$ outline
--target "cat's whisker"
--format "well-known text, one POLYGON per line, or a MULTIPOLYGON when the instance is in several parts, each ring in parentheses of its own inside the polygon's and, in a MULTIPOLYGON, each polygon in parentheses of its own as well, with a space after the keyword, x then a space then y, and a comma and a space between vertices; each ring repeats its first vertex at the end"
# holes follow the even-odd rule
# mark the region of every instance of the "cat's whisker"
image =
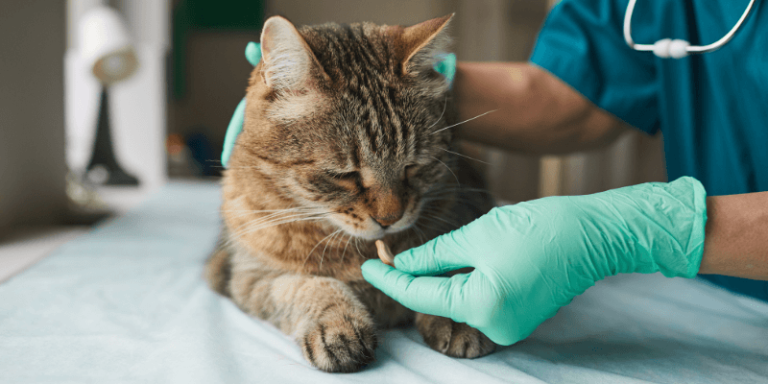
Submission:
POLYGON ((459 223, 451 222, 448 221, 440 217, 428 214, 423 214, 421 217, 434 219, 442 221, 450 225, 457 227, 459 226, 459 223))
MULTIPOLYGON (((445 203, 450 202, 454 203, 471 204, 469 205, 477 204, 477 200, 475 200, 468 198, 459 196, 455 196, 449 200, 448 197, 444 197, 437 199, 427 201, 431 203, 436 202, 441 202, 445 203)), ((445 207, 432 204, 431 207, 445 209, 445 207)))
POLYGON ((447 194, 456 194, 460 192, 471 192, 484 193, 490 195, 494 195, 491 191, 484 189, 463 187, 452 185, 447 184, 431 190, 424 193, 422 196, 427 196, 447 194))
POLYGON ((431 129, 441 121, 447 109, 447 106, 448 96, 447 94, 444 100, 444 107, 442 112, 440 116, 431 126, 427 128, 427 132, 428 131, 431 129))
POLYGON ((477 204, 477 200, 471 198, 467 196, 456 195, 450 194, 441 195, 431 196, 426 197, 422 196, 421 200, 424 205, 434 208, 440 207, 441 208, 447 208, 440 205, 441 203, 445 204, 456 203, 477 204))
POLYGON ((447 210, 441 207, 426 207, 422 209, 422 213, 443 214, 445 214, 447 210))
POLYGON ((262 213, 271 213, 270 215, 262 216, 255 220, 270 218, 283 213, 287 214, 298 213, 312 213, 317 212, 317 208, 303 208, 301 209, 267 210, 238 210, 220 211, 223 212, 242 212, 238 215, 233 215, 229 217, 233 218, 237 218, 251 214, 262 213))
POLYGON ((324 258, 324 256, 329 244, 331 244, 331 242, 335 241, 338 234, 343 232, 343 230, 339 228, 334 234, 326 243, 326 244, 321 255, 321 260, 319 264, 319 266, 321 269, 324 258))
MULTIPOLYGON (((439 233, 441 233, 445 232, 445 228, 441 227, 436 227, 432 225, 426 225, 426 223, 423 222, 419 223, 419 225, 426 228, 426 229, 430 229, 439 233)), ((426 221, 426 218, 422 218, 425 219, 426 221)))
POLYGON ((422 200, 424 204, 426 204, 436 202, 448 202, 451 195, 444 195, 446 196, 436 197, 432 197, 426 198, 422 197, 422 200))
POLYGON ((355 247, 357 250, 359 256, 364 256, 364 253, 360 250, 359 245, 360 238, 356 236, 355 237, 355 247))
POLYGON ((452 230, 459 227, 458 223, 454 223, 453 220, 449 220, 444 218, 444 221, 439 221, 433 217, 440 217, 436 215, 438 214, 433 214, 428 212, 424 212, 421 218, 428 222, 431 222, 439 225, 441 228, 446 226, 452 230))
POLYGON ((242 232, 237 235, 233 235, 231 238, 232 241, 236 240, 245 235, 256 232, 263 229, 294 223, 298 222, 307 221, 314 221, 323 220, 325 217, 310 217, 312 218, 297 219, 280 222, 269 223, 266 225, 259 226, 255 228, 248 229, 242 232))
POLYGON ((445 192, 435 193, 426 193, 421 196, 421 198, 425 201, 429 201, 431 198, 432 200, 439 199, 444 199, 450 197, 455 196, 458 194, 454 191, 443 191, 445 192))
POLYGON ((470 204, 477 204, 477 201, 466 197, 445 195, 447 196, 425 198, 421 198, 425 207, 441 209, 442 210, 448 209, 452 203, 470 204))
POLYGON ((423 207, 422 211, 428 211, 426 212, 433 211, 438 211, 442 213, 443 212, 447 211, 450 207, 434 206, 431 206, 427 207, 423 207))
MULTIPOLYGON (((342 230, 337 230, 322 239, 314 246, 305 259, 304 265, 302 267, 302 271, 308 260, 320 244, 330 237, 335 235, 336 234, 342 230)), ((322 264, 322 259, 321 262, 322 264)))
POLYGON ((297 215, 295 216, 291 216, 288 218, 282 218, 282 217, 271 220, 257 223, 258 224, 247 229, 249 233, 254 232, 263 228, 267 228, 276 225, 281 225, 290 223, 294 222, 305 221, 315 219, 319 219, 327 217, 329 215, 321 215, 301 216, 297 215))
POLYGON ((467 159, 476 161, 484 164, 491 165, 491 163, 481 160, 472 157, 456 152, 446 149, 437 147, 440 149, 451 154, 462 157, 467 159))
POLYGON ((420 237, 421 241, 421 244, 425 244, 428 240, 428 237, 421 228, 419 228, 418 224, 415 224, 413 228, 417 230, 420 233, 416 234, 420 237))
POLYGON ((459 227, 456 225, 450 224, 427 217, 424 217, 424 224, 430 223, 430 225, 425 225, 426 227, 436 231, 441 234, 451 231, 459 227))
POLYGON ((349 244, 352 239, 353 235, 352 234, 348 234, 347 240, 346 244, 342 253, 340 264, 343 265, 344 260, 349 244))
POLYGON ((230 239, 234 240, 238 239, 243 236, 263 229, 297 222, 318 220, 322 220, 331 215, 328 213, 324 214, 306 217, 307 216, 297 216, 300 218, 293 218, 289 219, 283 218, 279 218, 271 220, 264 222, 260 222, 255 225, 250 226, 237 233, 232 235, 230 239))
POLYGON ((444 190, 447 188, 451 188, 459 190, 474 191, 480 191, 484 192, 491 193, 491 191, 487 189, 465 186, 458 186, 451 184, 440 183, 436 183, 434 186, 436 188, 432 189, 432 191, 439 190, 444 190))
POLYGON ((311 210, 315 210, 318 208, 308 207, 296 207, 294 208, 276 209, 260 210, 238 209, 223 210, 223 209, 218 211, 223 212, 245 212, 243 211, 252 212, 279 212, 290 211, 311 210))
POLYGON ((442 128, 436 131, 432 132, 433 135, 446 130, 450 129, 468 122, 477 119, 486 115, 494 112, 498 110, 491 110, 477 116, 452 125, 447 127, 442 128))
MULTIPOLYGON (((224 245, 229 245, 233 243, 237 240, 244 236, 255 232, 261 229, 266 228, 272 226, 277 226, 290 223, 296 221, 303 221, 304 219, 294 220, 282 222, 276 221, 270 225, 263 227, 257 226, 246 228, 236 233, 231 235, 229 239, 224 245)), ((313 219, 317 220, 314 218, 310 218, 313 219)))
POLYGON ((451 168, 449 166, 439 159, 433 156, 430 156, 430 157, 439 162, 446 167, 451 174, 453 175, 456 180, 457 184, 461 185, 458 178, 451 168))
MULTIPOLYGON (((269 216, 284 213, 290 213, 305 212, 302 210, 283 209, 269 210, 258 210, 240 209, 235 210, 223 211, 221 212, 244 212, 245 214, 256 213, 270 213, 269 216)), ((265 216, 259 216, 256 220, 260 218, 265 218, 265 216)), ((238 217, 240 216, 235 216, 238 217)))
POLYGON ((296 217, 300 217, 316 215, 321 214, 325 214, 328 212, 309 212, 294 214, 292 212, 288 212, 290 215, 281 217, 282 212, 278 212, 263 217, 259 217, 242 225, 236 229, 236 231, 246 226, 259 225, 263 223, 268 222, 272 220, 283 220, 296 217))
MULTIPOLYGON (((441 226, 443 227, 437 226, 428 225, 424 222, 420 222, 422 223, 419 223, 419 230, 423 232, 425 231, 429 231, 434 237, 436 237, 442 234, 450 232, 451 229, 446 226, 441 226)), ((425 235, 429 240, 430 238, 431 237, 425 235)))
MULTIPOLYGON (((294 213, 296 212, 288 211, 277 211, 279 212, 274 212, 264 216, 259 216, 254 219, 255 221, 267 219, 281 214, 287 214, 294 213)), ((253 214, 259 213, 260 212, 255 212, 243 211, 236 215, 229 215, 230 218, 237 218, 250 215, 253 214)))

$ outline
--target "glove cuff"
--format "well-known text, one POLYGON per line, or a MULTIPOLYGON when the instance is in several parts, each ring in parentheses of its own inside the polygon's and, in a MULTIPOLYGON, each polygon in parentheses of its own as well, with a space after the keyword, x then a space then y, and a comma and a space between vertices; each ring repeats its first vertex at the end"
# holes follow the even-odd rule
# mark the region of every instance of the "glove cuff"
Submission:
POLYGON ((707 195, 706 190, 700 181, 692 177, 682 177, 669 184, 669 191, 672 196, 679 199, 681 205, 686 207, 691 211, 684 213, 684 217, 689 217, 689 223, 682 222, 679 224, 682 228, 679 241, 681 245, 683 258, 673 261, 668 261, 665 257, 659 256, 660 271, 667 277, 679 276, 689 278, 695 278, 699 270, 703 255, 705 239, 705 231, 707 219, 707 195))
POLYGON ((628 265, 624 265, 623 272, 655 273, 659 272, 668 277, 681 277, 694 278, 699 270, 703 253, 707 217, 706 190, 699 181, 691 177, 682 177, 670 183, 649 183, 617 190, 626 193, 625 198, 634 200, 625 206, 637 220, 629 224, 629 231, 633 236, 636 243, 634 255, 628 255, 628 265))

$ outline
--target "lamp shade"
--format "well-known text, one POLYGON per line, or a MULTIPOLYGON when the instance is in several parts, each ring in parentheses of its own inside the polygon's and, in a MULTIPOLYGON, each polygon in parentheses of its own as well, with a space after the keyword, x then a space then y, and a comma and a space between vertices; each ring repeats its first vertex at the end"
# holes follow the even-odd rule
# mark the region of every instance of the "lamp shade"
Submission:
POLYGON ((79 21, 79 34, 78 38, 80 54, 85 62, 91 66, 93 74, 103 83, 108 85, 124 79, 132 75, 137 68, 138 64, 133 46, 125 24, 119 13, 110 7, 102 6, 97 6, 86 12, 79 21))

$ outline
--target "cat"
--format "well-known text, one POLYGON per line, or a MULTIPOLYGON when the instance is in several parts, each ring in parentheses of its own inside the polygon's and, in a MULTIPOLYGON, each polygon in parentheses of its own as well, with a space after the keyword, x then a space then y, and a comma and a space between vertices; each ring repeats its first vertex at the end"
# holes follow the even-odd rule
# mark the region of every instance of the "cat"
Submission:
POLYGON ((447 49, 450 39, 445 30, 452 15, 408 27, 355 23, 346 26, 332 23, 298 29, 286 19, 278 16, 266 20, 261 37, 262 60, 249 77, 245 123, 222 179, 222 214, 224 226, 219 244, 206 265, 206 278, 212 289, 228 297, 247 314, 267 321, 295 339, 307 361, 327 372, 353 372, 375 360, 376 330, 414 322, 428 346, 450 356, 472 358, 492 353, 496 345, 479 331, 446 318, 413 313, 364 281, 359 268, 364 261, 378 257, 373 242, 382 238, 396 254, 472 221, 492 208, 493 200, 481 190, 483 180, 458 153, 451 129, 456 120, 447 79, 433 69, 436 57, 447 49))

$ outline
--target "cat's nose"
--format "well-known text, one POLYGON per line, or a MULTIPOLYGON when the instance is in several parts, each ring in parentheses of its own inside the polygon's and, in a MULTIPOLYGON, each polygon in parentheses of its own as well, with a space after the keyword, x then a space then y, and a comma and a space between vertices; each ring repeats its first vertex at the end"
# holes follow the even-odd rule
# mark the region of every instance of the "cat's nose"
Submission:
POLYGON ((402 218, 403 214, 402 212, 397 214, 393 214, 385 216, 371 216, 372 220, 374 221, 384 229, 388 228, 402 218))
POLYGON ((371 199, 373 203, 369 212, 371 218, 384 229, 386 229, 400 220, 404 216, 405 210, 405 206, 402 200, 402 195, 401 191, 394 189, 387 189, 381 188, 375 191, 371 199))

